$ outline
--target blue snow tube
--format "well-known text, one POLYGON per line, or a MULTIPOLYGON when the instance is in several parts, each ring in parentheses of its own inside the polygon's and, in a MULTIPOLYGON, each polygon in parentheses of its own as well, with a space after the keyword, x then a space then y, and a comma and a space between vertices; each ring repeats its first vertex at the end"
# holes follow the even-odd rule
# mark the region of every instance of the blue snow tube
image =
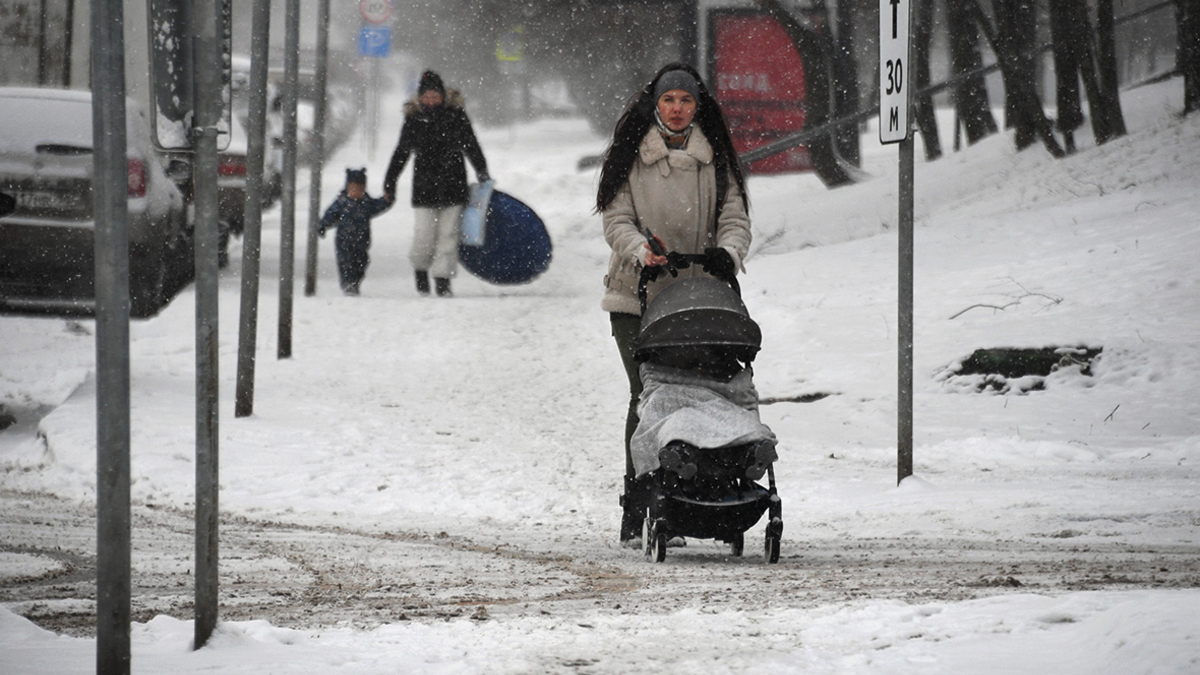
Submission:
POLYGON ((459 245, 459 258, 464 268, 479 278, 495 284, 506 285, 528 283, 547 269, 551 259, 552 245, 544 224, 532 209, 512 196, 498 190, 493 192, 488 206, 483 246, 459 245))

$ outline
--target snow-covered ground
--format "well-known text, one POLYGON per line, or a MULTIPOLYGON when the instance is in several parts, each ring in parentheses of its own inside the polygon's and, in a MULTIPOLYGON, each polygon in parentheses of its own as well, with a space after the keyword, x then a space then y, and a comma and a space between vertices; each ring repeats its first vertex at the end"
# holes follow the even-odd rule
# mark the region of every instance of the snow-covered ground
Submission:
MULTIPOLYGON (((1123 103, 1130 135, 1098 148, 1083 134, 1078 155, 1056 161, 1038 146, 1017 154, 1004 134, 927 164, 916 153, 915 476, 896 486, 897 199, 896 146, 880 147, 873 129, 864 134, 865 182, 830 191, 812 175, 755 177, 750 182, 755 241, 742 284, 746 303, 765 334, 755 371, 765 420, 781 439, 777 472, 786 525, 779 566, 729 559, 714 542, 694 541, 656 566, 616 544, 625 381, 599 300, 607 252, 593 205, 597 175, 575 164, 605 146, 579 119, 479 130, 497 187, 529 203, 544 218, 556 246, 550 271, 526 287, 493 287, 462 274, 450 300, 417 297, 406 255, 411 225, 407 172, 396 208, 376 221, 370 269, 360 298, 337 292, 331 236, 321 242, 319 293, 295 298, 294 357, 277 361, 279 211, 266 215, 254 416, 236 420, 232 413, 237 351, 239 251, 221 281, 221 509, 232 518, 412 538, 407 564, 452 564, 446 549, 419 545, 423 538, 451 537, 474 550, 509 550, 509 595, 533 598, 558 580, 528 575, 524 555, 612 567, 643 585, 559 612, 482 611, 453 618, 277 625, 260 620, 225 621, 207 647, 193 653, 188 614, 162 615, 133 627, 134 673, 616 673, 658 669, 689 673, 1200 673, 1200 355, 1200 116, 1181 119, 1181 84, 1177 80, 1128 92, 1123 103), (851 589, 835 602, 809 592, 837 582, 843 564, 824 553, 864 559, 887 557, 882 541, 987 552, 994 579, 965 579, 976 589, 959 597, 930 587, 900 594, 851 589), (974 394, 979 378, 950 376, 953 367, 981 347, 1102 347, 1089 375, 1068 367, 1048 377, 1044 391, 974 394), (1049 545, 1108 555, 1109 572, 1091 583, 1025 583, 1004 555, 1049 545), (1150 574, 1122 569, 1122 551, 1174 557, 1150 574), (749 600, 706 599, 688 589, 720 590, 726 583, 749 600), (669 601, 637 602, 645 587, 669 583, 669 601)), ((0 489, 11 499, 42 492, 84 504, 96 498, 93 322, 0 316, 0 402, 19 412, 51 410, 33 433, 0 433, 0 489)), ((139 505, 186 512, 194 499, 194 296, 188 288, 160 316, 132 326, 133 499, 139 505)), ((31 674, 92 672, 96 640, 51 633, 21 618, 36 608, 27 603, 0 607, 0 672, 31 674)), ((327 166, 323 202, 340 190, 343 166, 369 165, 370 188, 377 194, 400 120, 392 114, 369 161, 362 141, 352 141, 327 166)), ((0 582, 55 575, 61 560, 15 547, 0 533, 0 582)), ((246 571, 238 560, 222 560, 223 575, 246 571)), ((178 583, 190 584, 184 549, 178 583)))

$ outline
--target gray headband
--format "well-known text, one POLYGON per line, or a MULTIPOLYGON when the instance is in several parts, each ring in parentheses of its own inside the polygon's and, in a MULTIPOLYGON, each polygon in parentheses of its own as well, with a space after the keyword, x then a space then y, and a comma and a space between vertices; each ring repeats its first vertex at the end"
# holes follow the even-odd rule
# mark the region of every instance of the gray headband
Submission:
POLYGON ((655 86, 654 93, 655 102, 666 92, 677 89, 688 92, 698 103, 699 95, 699 86, 697 80, 688 72, 681 70, 673 70, 665 73, 660 77, 655 86))

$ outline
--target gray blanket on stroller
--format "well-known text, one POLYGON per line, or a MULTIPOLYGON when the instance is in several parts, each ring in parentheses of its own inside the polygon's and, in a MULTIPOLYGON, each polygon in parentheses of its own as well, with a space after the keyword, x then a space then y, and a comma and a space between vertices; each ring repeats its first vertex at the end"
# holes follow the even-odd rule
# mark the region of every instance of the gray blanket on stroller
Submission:
POLYGON ((638 407, 640 422, 631 439, 631 453, 637 477, 659 468, 659 450, 672 441, 681 441, 703 448, 719 448, 775 438, 774 433, 759 420, 758 399, 750 368, 746 368, 726 383, 684 370, 644 362, 640 368, 643 390, 638 407))

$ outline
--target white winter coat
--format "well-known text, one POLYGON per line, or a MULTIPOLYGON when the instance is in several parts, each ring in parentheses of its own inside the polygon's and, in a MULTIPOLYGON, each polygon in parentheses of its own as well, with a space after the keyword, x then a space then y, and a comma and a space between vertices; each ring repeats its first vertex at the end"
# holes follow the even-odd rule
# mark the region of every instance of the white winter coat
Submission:
MULTIPOLYGON (((731 173, 722 212, 715 216, 717 191, 713 149, 699 128, 693 128, 686 148, 674 150, 668 148, 657 128, 652 127, 642 141, 627 182, 620 188, 611 204, 603 212, 604 236, 612 251, 605 281, 606 290, 601 304, 605 311, 641 315, 636 288, 646 253, 646 232, 652 233, 662 239, 668 251, 700 255, 707 248, 721 247, 730 253, 736 268, 740 270, 751 241, 750 224, 740 189, 731 173)), ((677 279, 665 275, 650 285, 648 295, 651 301, 657 291, 677 279)), ((680 273, 680 278, 704 274, 697 265, 680 273)))

